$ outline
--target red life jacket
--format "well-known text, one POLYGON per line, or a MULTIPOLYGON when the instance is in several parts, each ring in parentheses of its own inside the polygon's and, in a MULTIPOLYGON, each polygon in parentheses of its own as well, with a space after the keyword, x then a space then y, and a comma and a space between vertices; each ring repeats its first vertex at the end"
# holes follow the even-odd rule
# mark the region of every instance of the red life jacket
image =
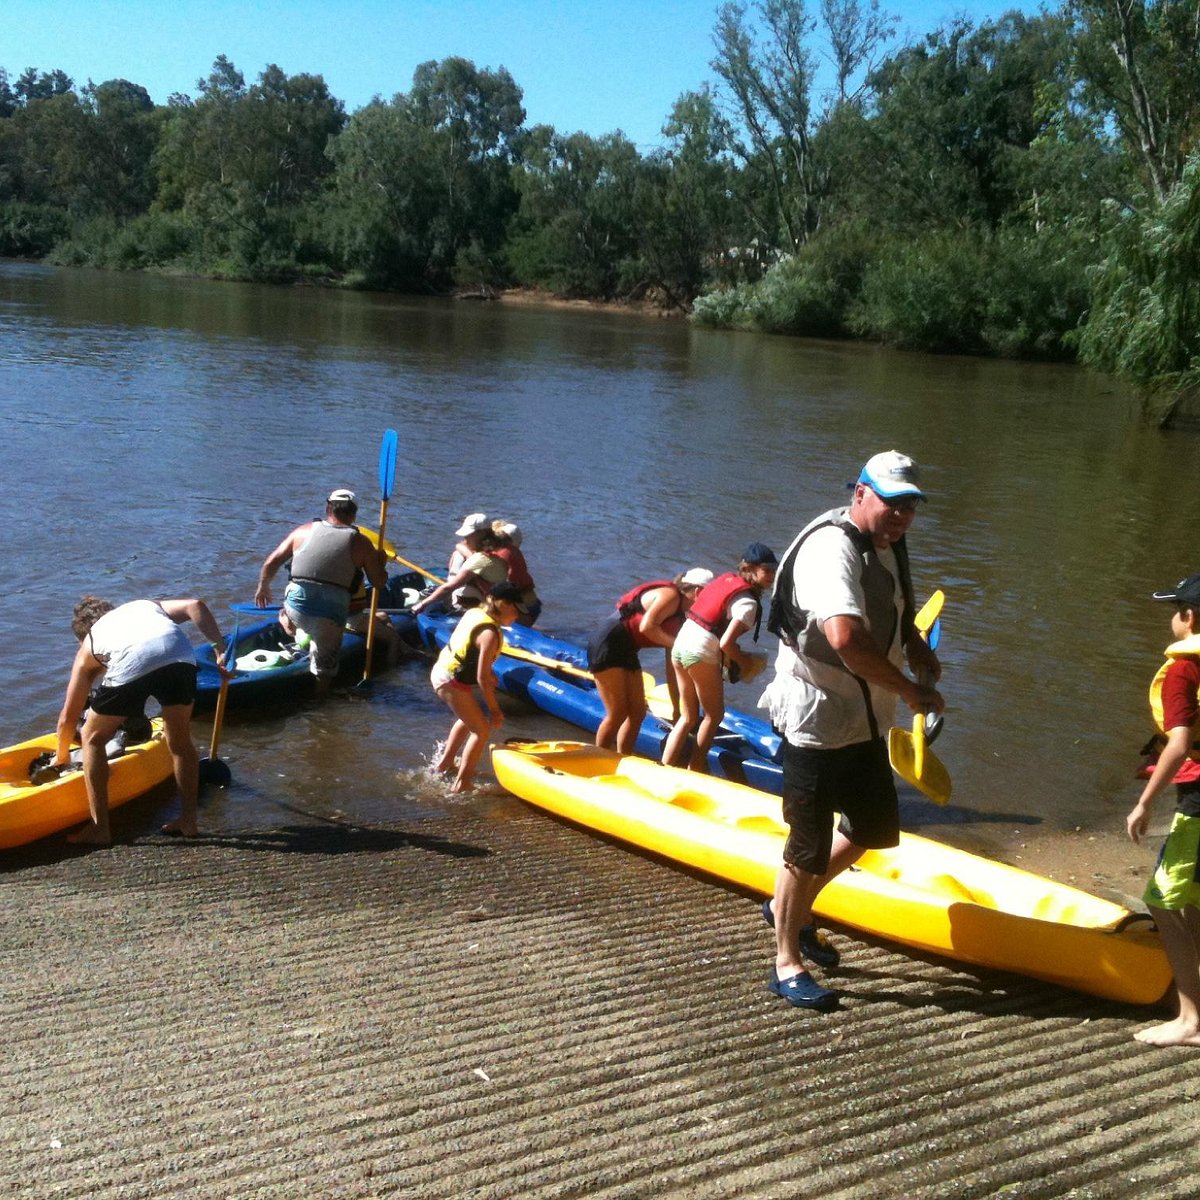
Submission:
POLYGON ((687 619, 694 621, 719 639, 723 636, 729 624, 728 608, 733 600, 745 594, 755 595, 753 587, 738 572, 729 572, 719 576, 701 590, 687 615, 687 619))
MULTIPOLYGON (((650 591, 665 587, 674 589, 673 580, 659 580, 639 584, 618 599, 616 607, 623 623, 632 637, 635 647, 640 650, 657 644, 644 636, 641 632, 641 625, 646 615, 641 603, 642 596, 650 591)), ((662 622, 660 627, 669 637, 674 637, 682 626, 684 618, 682 612, 676 612, 662 622)))

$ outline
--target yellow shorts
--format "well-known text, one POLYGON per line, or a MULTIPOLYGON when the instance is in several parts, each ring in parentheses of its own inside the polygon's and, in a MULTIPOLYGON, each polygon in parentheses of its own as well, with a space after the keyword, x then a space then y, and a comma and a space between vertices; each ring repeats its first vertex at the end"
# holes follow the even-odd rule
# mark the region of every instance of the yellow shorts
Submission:
POLYGON ((1189 904, 1200 906, 1200 881, 1197 877, 1200 872, 1200 818, 1176 813, 1153 875, 1147 886, 1143 899, 1148 906, 1169 910, 1178 910, 1189 904))

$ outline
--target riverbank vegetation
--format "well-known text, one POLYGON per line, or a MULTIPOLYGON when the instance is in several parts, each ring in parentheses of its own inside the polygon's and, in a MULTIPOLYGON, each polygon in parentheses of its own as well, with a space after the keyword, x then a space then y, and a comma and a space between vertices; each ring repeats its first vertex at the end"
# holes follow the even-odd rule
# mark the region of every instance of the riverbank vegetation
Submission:
POLYGON ((319 75, 287 75, 271 64, 252 83, 223 56, 195 91, 155 105, 142 85, 122 79, 79 85, 59 70, 0 71, 0 253, 61 263, 433 293, 531 287, 574 299, 651 299, 706 324, 821 336, 861 336, 922 350, 1079 359, 1143 384, 1169 420, 1200 380, 1200 87, 1200 0, 1071 0, 1033 16, 1013 11, 977 26, 960 19, 906 44, 876 0, 764 0, 720 7, 714 30, 713 84, 681 96, 665 119, 662 145, 643 152, 619 131, 600 136, 527 125, 521 88, 508 72, 452 57, 418 66, 408 90, 348 113, 319 75))

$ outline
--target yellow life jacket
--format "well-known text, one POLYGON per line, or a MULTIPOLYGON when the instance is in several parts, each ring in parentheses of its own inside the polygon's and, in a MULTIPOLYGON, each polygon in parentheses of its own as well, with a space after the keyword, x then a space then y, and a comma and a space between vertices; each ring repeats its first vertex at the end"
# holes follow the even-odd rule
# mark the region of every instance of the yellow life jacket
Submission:
MULTIPOLYGON (((1149 701, 1156 728, 1162 733, 1168 733, 1164 726, 1164 712, 1162 700, 1162 689, 1167 671, 1178 658, 1189 656, 1200 656, 1200 634, 1193 634, 1168 646, 1164 652, 1166 658, 1152 680, 1149 691, 1149 701)), ((1189 758, 1200 762, 1200 741, 1193 741, 1189 753, 1189 758)))
POLYGON ((462 683, 473 684, 477 682, 479 657, 478 642, 479 635, 487 628, 495 628, 500 638, 500 647, 503 647, 503 632, 499 621, 482 606, 467 610, 456 626, 447 643, 440 652, 437 664, 445 674, 462 683))

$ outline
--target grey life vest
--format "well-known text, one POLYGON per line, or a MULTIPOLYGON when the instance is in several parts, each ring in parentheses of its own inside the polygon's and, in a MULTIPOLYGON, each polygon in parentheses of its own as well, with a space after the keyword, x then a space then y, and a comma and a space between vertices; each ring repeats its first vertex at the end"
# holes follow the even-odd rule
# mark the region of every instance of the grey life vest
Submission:
MULTIPOLYGON (((858 528, 849 517, 849 509, 844 507, 825 512, 803 529, 785 553, 776 576, 767 628, 798 654, 850 673, 819 627, 815 617, 795 603, 794 572, 797 555, 801 546, 817 530, 830 526, 838 528, 851 540, 862 563, 861 581, 866 603, 866 614, 870 635, 881 653, 887 655, 896 632, 896 617, 893 576, 881 562, 871 536, 858 528)), ((905 538, 893 545, 903 598, 901 621, 901 645, 906 642, 914 627, 915 608, 905 538)))
POLYGON ((296 581, 329 584, 353 591, 356 571, 351 549, 356 528, 348 526, 335 526, 321 520, 315 523, 309 536, 292 558, 291 578, 296 581))

